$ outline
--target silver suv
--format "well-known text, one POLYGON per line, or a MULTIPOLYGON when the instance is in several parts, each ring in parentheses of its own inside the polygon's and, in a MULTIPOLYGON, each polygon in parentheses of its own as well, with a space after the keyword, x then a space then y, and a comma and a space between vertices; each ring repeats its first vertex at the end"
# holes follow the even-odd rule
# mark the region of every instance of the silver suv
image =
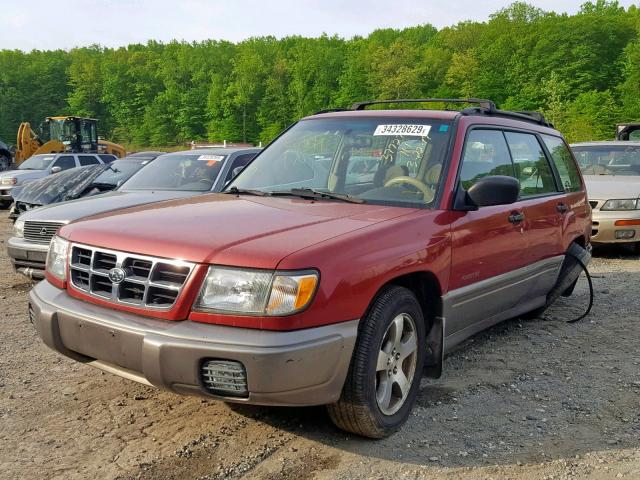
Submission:
POLYGON ((59 154, 44 154, 34 155, 19 165, 16 169, 0 173, 0 208, 8 208, 13 201, 12 190, 16 187, 58 172, 76 167, 97 164, 109 163, 116 159, 115 155, 105 154, 83 153, 63 153, 59 154))

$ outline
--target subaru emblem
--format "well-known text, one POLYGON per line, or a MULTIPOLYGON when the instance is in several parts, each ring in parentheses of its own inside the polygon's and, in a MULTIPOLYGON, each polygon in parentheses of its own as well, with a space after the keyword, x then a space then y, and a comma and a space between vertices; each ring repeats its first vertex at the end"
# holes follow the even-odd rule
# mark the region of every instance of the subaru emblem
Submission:
POLYGON ((126 278, 126 274, 125 270, 121 268, 115 267, 110 270, 108 274, 108 277, 111 282, 115 284, 119 284, 123 282, 126 278))

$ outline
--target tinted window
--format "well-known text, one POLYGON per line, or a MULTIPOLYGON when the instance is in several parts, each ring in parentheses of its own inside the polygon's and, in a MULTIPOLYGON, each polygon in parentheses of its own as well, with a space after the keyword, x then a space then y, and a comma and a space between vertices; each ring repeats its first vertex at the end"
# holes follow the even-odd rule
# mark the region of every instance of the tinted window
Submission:
POLYGON ((531 134, 509 132, 505 132, 505 136, 510 150, 514 165, 515 174, 520 183, 520 188, 521 196, 525 197, 557 192, 553 174, 549 163, 540 144, 535 136, 531 134))
POLYGON ((117 159, 117 157, 113 155, 109 154, 99 154, 98 156, 104 161, 102 162, 108 163, 113 161, 117 159))
POLYGON ((80 155, 79 157, 80 165, 83 166, 98 164, 100 163, 97 157, 93 156, 85 155, 80 155))
POLYGON ((514 172, 508 148, 502 131, 477 129, 471 131, 467 136, 460 175, 460 179, 464 188, 467 189, 483 177, 494 175, 499 175, 514 176, 514 172))
POLYGON ((234 178, 234 170, 240 167, 244 167, 256 156, 255 152, 250 154, 246 154, 237 156, 234 160, 229 170, 225 179, 225 183, 229 182, 230 180, 234 178))
POLYGON ((61 156, 56 160, 52 166, 53 167, 59 167, 63 170, 66 170, 71 168, 75 168, 76 166, 75 160, 73 156, 61 156))
POLYGON ((581 180, 575 163, 568 148, 562 139, 553 136, 543 135, 542 138, 551 154, 552 158, 560 177, 563 189, 567 192, 579 191, 581 188, 581 180))
POLYGON ((123 190, 153 190, 210 191, 221 169, 225 156, 214 154, 171 154, 161 156, 131 177, 123 186, 123 190))

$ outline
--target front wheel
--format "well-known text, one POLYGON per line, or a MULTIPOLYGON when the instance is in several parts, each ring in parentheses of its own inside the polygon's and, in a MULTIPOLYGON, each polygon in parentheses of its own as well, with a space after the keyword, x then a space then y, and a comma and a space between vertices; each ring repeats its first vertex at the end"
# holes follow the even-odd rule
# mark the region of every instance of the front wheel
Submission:
POLYGON ((422 310, 414 294, 406 288, 395 286, 384 289, 378 296, 363 320, 341 397, 337 403, 328 406, 329 417, 340 428, 362 436, 374 438, 383 438, 398 430, 406 420, 415 402, 419 387, 424 363, 426 330, 422 310))

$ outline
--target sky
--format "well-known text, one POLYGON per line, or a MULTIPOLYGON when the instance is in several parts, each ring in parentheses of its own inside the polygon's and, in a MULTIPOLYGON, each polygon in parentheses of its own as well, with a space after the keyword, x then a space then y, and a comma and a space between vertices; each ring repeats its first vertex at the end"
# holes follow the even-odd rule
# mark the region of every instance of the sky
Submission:
MULTIPOLYGON (((43 50, 64 49, 95 44, 111 47, 116 47, 134 43, 145 43, 150 39, 162 41, 176 40, 197 41, 208 39, 222 39, 236 42, 254 36, 272 35, 279 38, 287 35, 318 36, 324 33, 350 38, 356 35, 365 35, 378 28, 400 28, 428 23, 440 28, 465 20, 487 20, 489 15, 510 4, 507 0, 255 0, 0 0, 0 49, 43 50)), ((585 0, 530 0, 529 3, 546 10, 575 13, 585 0)), ((620 0, 620 5, 629 6, 634 1, 620 0)))

